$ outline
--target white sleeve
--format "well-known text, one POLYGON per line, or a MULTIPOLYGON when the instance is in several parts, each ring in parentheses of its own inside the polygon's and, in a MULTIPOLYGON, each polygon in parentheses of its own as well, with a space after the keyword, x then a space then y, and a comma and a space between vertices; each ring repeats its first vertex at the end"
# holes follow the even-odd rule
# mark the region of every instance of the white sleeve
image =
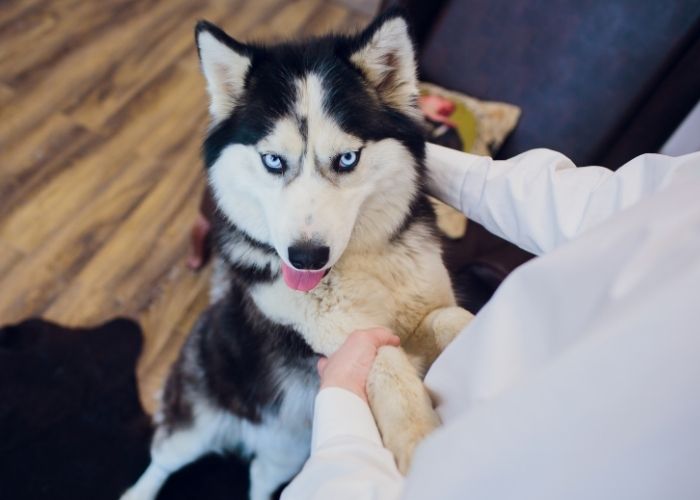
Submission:
POLYGON ((403 478, 397 468, 392 454, 384 448, 375 422, 367 403, 351 392, 340 388, 327 388, 320 391, 315 402, 311 455, 302 470, 282 493, 281 500, 318 500, 322 499, 345 500, 396 500, 401 493, 403 478))
POLYGON ((498 161, 486 157, 469 154, 432 144, 427 145, 427 164, 431 191, 436 197, 458 209, 493 233, 535 254, 542 254, 594 227, 611 215, 634 204, 647 195, 664 187, 681 169, 691 167, 691 158, 699 153, 675 158, 654 154, 642 155, 630 161, 615 172, 603 167, 590 166, 577 168, 572 161, 562 154, 546 149, 531 150, 508 160, 498 161))

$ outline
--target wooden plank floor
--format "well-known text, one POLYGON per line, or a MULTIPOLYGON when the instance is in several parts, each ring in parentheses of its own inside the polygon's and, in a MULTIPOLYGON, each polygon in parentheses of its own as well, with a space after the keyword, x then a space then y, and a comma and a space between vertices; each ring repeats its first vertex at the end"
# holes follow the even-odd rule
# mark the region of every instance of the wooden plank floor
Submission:
POLYGON ((146 334, 138 371, 142 402, 148 411, 154 410, 153 395, 198 313, 206 306, 209 272, 192 273, 184 266, 190 226, 195 218, 204 180, 198 150, 207 120, 203 78, 199 74, 192 29, 197 18, 208 18, 239 38, 263 40, 354 29, 366 23, 367 15, 348 8, 348 3, 323 0, 0 0, 0 324, 12 323, 33 315, 75 326, 93 325, 121 315, 137 319, 146 334))

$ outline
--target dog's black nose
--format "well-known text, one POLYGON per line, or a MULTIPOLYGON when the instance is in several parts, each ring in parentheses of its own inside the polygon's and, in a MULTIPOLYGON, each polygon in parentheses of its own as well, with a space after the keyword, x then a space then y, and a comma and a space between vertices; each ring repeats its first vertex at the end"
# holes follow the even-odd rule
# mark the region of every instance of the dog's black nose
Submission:
POLYGON ((326 246, 318 246, 314 244, 306 243, 301 244, 288 247, 288 254, 289 260, 294 268, 302 270, 317 270, 321 268, 328 262, 330 249, 326 246))

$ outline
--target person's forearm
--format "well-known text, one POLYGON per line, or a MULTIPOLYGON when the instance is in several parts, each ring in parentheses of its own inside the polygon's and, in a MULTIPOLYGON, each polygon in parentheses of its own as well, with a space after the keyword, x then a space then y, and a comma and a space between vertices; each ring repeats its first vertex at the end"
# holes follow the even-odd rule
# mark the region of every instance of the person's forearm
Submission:
POLYGON ((367 403, 356 395, 344 389, 330 387, 320 391, 316 399, 311 456, 302 470, 283 492, 281 500, 313 500, 318 499, 351 500, 393 500, 399 497, 404 479, 398 471, 392 454, 383 447, 379 433, 367 403))
POLYGON ((571 160, 559 153, 543 149, 532 150, 505 161, 495 161, 490 158, 467 154, 429 143, 427 150, 427 161, 431 190, 435 196, 458 209, 490 231, 535 254, 543 253, 595 226, 616 212, 632 205, 648 194, 659 189, 688 163, 689 156, 673 158, 656 155, 646 155, 636 158, 615 172, 602 167, 576 167, 571 160))

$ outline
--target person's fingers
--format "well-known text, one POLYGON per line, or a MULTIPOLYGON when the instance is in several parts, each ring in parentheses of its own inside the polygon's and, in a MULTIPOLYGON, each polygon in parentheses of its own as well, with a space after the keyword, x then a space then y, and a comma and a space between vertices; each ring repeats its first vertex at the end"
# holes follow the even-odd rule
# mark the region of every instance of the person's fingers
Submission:
POLYGON ((187 262, 189 268, 196 271, 202 268, 209 258, 211 249, 210 247, 211 243, 210 239, 211 223, 200 213, 191 231, 190 242, 190 250, 187 262))
POLYGON ((202 264, 202 260, 199 256, 195 255, 192 255, 188 257, 187 261, 187 265, 190 269, 194 270, 197 270, 201 268, 202 264))
POLYGON ((390 334, 386 340, 385 345, 398 346, 400 345, 400 338, 396 335, 390 332, 390 334))
POLYGON ((191 232, 190 253, 187 260, 188 267, 193 270, 197 270, 201 268, 203 263, 203 255, 204 251, 203 249, 204 243, 202 234, 199 227, 195 225, 191 232))
POLYGON ((383 328, 377 328, 372 330, 372 336, 373 342, 376 348, 386 345, 397 346, 400 344, 400 339, 390 330, 383 328))
POLYGON ((375 349, 385 345, 397 346, 400 345, 400 339, 391 330, 381 327, 377 327, 364 330, 355 331, 351 336, 354 342, 369 341, 375 349))
POLYGON ((323 376, 323 374, 328 363, 328 359, 325 357, 320 357, 317 364, 317 368, 319 375, 319 376, 323 376))

